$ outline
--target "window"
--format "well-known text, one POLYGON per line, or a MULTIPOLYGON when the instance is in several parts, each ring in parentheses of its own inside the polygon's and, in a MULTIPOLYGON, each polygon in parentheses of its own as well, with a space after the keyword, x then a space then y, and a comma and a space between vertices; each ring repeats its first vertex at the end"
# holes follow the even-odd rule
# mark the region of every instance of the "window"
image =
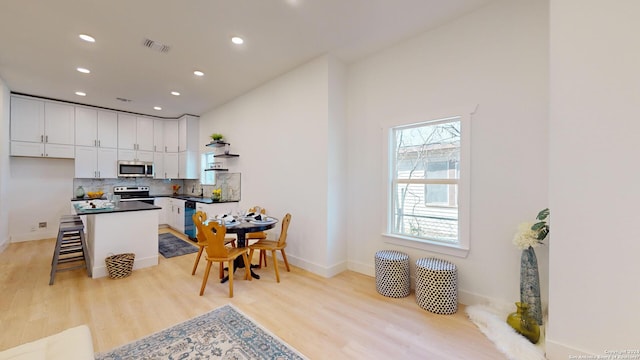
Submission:
POLYGON ((463 137, 464 119, 459 116, 420 123, 395 127, 391 129, 390 140, 390 194, 388 232, 389 236, 420 243, 456 248, 468 249, 467 231, 462 229, 469 224, 466 215, 468 205, 465 181, 468 160, 467 149, 468 136, 463 137))

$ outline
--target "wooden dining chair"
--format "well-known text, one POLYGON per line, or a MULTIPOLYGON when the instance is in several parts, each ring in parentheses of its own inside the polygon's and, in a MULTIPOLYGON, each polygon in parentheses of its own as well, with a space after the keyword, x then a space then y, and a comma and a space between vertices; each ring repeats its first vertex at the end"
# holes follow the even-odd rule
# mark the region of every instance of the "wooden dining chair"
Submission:
POLYGON ((213 262, 228 262, 229 276, 229 297, 233 297, 233 285, 234 261, 238 256, 242 256, 245 264, 245 279, 251 280, 250 265, 247 255, 247 248, 230 248, 225 246, 225 241, 226 227, 214 221, 210 221, 207 225, 201 225, 206 239, 207 244, 204 248, 207 255, 207 265, 203 279, 202 285, 200 291, 200 297, 204 293, 211 267, 213 262))
POLYGON ((254 250, 267 251, 271 251, 277 282, 280 282, 278 266, 276 253, 279 249, 281 252, 285 265, 287 271, 290 272, 290 268, 288 262, 285 251, 288 227, 291 220, 291 214, 287 213, 282 220, 282 225, 280 235, 278 241, 268 240, 261 240, 256 243, 249 246, 250 251, 249 254, 249 258, 252 258, 254 250))
MULTIPOLYGON (((206 212, 201 211, 197 211, 192 217, 194 224, 196 228, 196 244, 199 248, 193 268, 192 275, 195 275, 196 270, 198 266, 203 252, 206 245, 207 241, 204 235, 204 231, 201 229, 202 223, 203 225, 207 218, 206 212)), ((225 245, 229 245, 235 248, 236 244, 235 245, 236 239, 233 237, 225 237, 225 245)), ((224 277, 223 270, 223 265, 221 262, 220 269, 220 278, 224 277)))
MULTIPOLYGON (((246 242, 247 247, 250 240, 266 240, 267 236, 265 232, 261 231, 262 232, 247 233, 245 236, 246 242)), ((259 253, 259 263, 258 267, 262 269, 263 263, 265 267, 267 266, 266 251, 261 250, 259 253)), ((256 206, 249 208, 248 213, 254 213, 258 210, 259 206, 256 206)), ((260 208, 260 214, 266 214, 266 210, 264 208, 260 208)), ((250 261, 253 259, 250 257, 250 261)))

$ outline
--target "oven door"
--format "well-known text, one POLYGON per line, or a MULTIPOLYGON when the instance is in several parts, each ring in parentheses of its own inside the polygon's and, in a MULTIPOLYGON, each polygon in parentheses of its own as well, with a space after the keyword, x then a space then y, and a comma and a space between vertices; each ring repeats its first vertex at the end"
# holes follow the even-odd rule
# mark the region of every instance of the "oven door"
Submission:
POLYGON ((147 164, 143 162, 127 161, 118 161, 118 177, 145 177, 147 172, 147 164))
POLYGON ((155 203, 155 199, 153 198, 135 198, 136 197, 132 198, 123 199, 119 200, 122 202, 135 201, 140 201, 149 204, 154 205, 155 203))

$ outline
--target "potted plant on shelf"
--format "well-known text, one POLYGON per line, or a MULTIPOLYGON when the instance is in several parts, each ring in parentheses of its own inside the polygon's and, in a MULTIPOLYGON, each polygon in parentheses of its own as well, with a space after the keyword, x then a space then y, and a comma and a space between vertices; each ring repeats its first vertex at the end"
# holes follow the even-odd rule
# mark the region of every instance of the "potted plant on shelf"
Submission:
POLYGON ((211 139, 212 139, 211 143, 220 143, 220 144, 224 143, 223 138, 224 140, 224 136, 222 134, 216 133, 214 133, 210 135, 211 139))

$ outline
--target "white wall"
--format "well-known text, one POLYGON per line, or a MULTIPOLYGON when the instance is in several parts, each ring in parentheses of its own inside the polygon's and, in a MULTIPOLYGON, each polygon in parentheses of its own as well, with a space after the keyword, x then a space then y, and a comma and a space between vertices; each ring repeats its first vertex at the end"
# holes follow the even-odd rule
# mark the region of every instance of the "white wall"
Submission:
MULTIPOLYGON (((210 133, 222 133, 231 145, 231 152, 240 154, 239 159, 225 159, 229 171, 242 172, 242 199, 239 207, 246 208, 257 205, 267 208, 268 213, 280 218, 287 212, 293 214, 288 236, 287 256, 292 263, 325 276, 330 276, 346 268, 346 259, 334 258, 347 251, 328 251, 329 233, 328 225, 329 201, 326 195, 331 188, 328 178, 336 173, 328 170, 333 165, 329 163, 329 131, 339 126, 330 121, 329 98, 329 58, 321 57, 287 73, 220 107, 201 115, 200 124, 201 144, 208 143, 210 133)), ((202 151, 212 150, 203 146, 202 151)), ((341 245, 346 249, 346 242, 341 245)))
POLYGON ((11 176, 9 182, 9 192, 8 197, 11 210, 9 217, 11 237, 11 242, 16 242, 42 239, 47 238, 56 238, 60 216, 70 212, 70 200, 73 195, 74 159, 65 159, 10 157, 11 176), (38 227, 38 222, 47 222, 47 228, 38 227))
POLYGON ((10 241, 9 232, 9 210, 10 208, 8 196, 9 192, 9 181, 10 175, 9 158, 10 148, 9 144, 10 114, 10 92, 0 77, 0 253, 4 250, 10 241))
MULTIPOLYGON (((606 2, 595 0, 552 0, 550 28, 551 33, 550 62, 551 66, 550 185, 549 195, 552 211, 552 241, 550 257, 550 302, 547 345, 549 359, 566 359, 571 355, 582 354, 609 355, 608 351, 638 349, 640 342, 640 314, 634 308, 640 301, 640 262, 638 258, 640 247, 636 232, 640 216, 638 208, 640 201, 640 172, 635 162, 639 153, 640 115, 640 49, 638 45, 640 2, 633 0, 606 2)), ((637 352, 624 358, 639 358, 637 352)))
MULTIPOLYGON (((446 25, 397 45, 349 67, 348 129, 349 183, 348 215, 349 268, 374 275, 374 252, 383 249, 395 249, 408 253, 412 264, 419 258, 435 256, 452 261, 458 266, 460 300, 464 303, 491 301, 508 304, 519 300, 519 278, 520 252, 511 243, 518 224, 524 221, 533 221, 538 211, 547 206, 548 88, 548 7, 545 1, 499 1, 446 25), (478 105, 478 110, 471 120, 472 131, 471 208, 471 249, 467 258, 453 257, 389 244, 381 234, 385 231, 387 190, 385 157, 387 133, 390 126, 413 123, 453 115, 469 115, 478 105)), ((543 297, 546 297, 548 248, 537 249, 542 279, 543 297)))

